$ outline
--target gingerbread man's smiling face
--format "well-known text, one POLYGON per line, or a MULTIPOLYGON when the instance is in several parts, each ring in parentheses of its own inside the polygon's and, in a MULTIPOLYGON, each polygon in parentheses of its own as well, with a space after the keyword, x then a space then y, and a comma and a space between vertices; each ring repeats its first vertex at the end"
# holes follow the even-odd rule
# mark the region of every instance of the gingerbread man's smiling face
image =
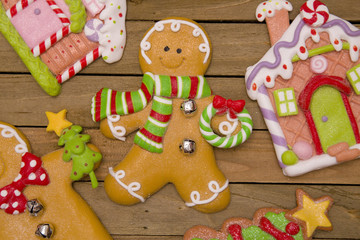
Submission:
POLYGON ((205 31, 196 23, 188 19, 182 18, 172 18, 157 22, 146 34, 141 43, 139 56, 141 68, 143 72, 150 72, 159 75, 172 75, 176 76, 197 75, 203 75, 207 69, 211 58, 211 45, 208 37, 205 31))

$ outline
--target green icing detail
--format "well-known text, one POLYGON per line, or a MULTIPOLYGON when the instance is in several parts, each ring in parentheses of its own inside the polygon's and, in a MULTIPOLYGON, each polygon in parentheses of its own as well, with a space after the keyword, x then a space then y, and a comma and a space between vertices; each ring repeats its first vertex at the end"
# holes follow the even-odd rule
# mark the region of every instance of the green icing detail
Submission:
POLYGON ((346 74, 348 79, 357 95, 360 95, 360 64, 350 69, 346 74))
POLYGON ((82 130, 82 126, 74 125, 70 127, 65 129, 64 129, 58 143, 59 147, 65 145, 64 149, 63 160, 66 162, 73 160, 72 173, 70 177, 73 181, 80 180, 84 174, 89 174, 93 188, 97 188, 98 184, 94 171, 93 171, 95 163, 100 161, 102 158, 101 154, 90 149, 86 144, 86 143, 90 141, 90 136, 86 134, 79 134, 82 130))
POLYGON ((31 51, 22 38, 16 30, 7 16, 5 11, 0 1, 0 30, 1 32, 19 56, 26 66, 34 78, 42 88, 45 92, 51 96, 57 96, 60 92, 61 86, 45 64, 44 64, 39 57, 34 57, 31 51))
POLYGON ((328 86, 323 86, 315 91, 312 97, 310 105, 310 109, 321 143, 322 149, 326 154, 328 147, 341 142, 347 142, 351 146, 356 144, 354 133, 343 101, 340 92, 336 89, 332 87, 328 86))
POLYGON ((84 26, 86 22, 86 18, 87 18, 85 6, 83 4, 81 0, 65 0, 65 3, 68 5, 71 16, 70 18, 71 24, 70 26, 71 32, 76 33, 80 33, 84 27, 84 26))
MULTIPOLYGON (((309 53, 308 57, 310 58, 311 57, 322 54, 329 52, 335 51, 335 47, 334 49, 333 45, 327 45, 318 48, 312 49, 308 51, 309 53)), ((350 46, 350 44, 346 42, 343 42, 342 50, 349 50, 350 46)), ((300 60, 301 60, 298 55, 296 55, 292 58, 292 62, 296 62, 300 60)))
POLYGON ((283 88, 275 91, 273 93, 275 101, 277 112, 280 117, 287 116, 296 115, 298 114, 298 110, 295 95, 294 88, 283 88))
POLYGON ((293 165, 297 163, 298 162, 298 158, 296 154, 291 150, 288 150, 284 152, 281 157, 282 161, 285 165, 293 165))
MULTIPOLYGON (((257 226, 251 226, 247 228, 242 230, 243 239, 246 240, 277 240, 269 234, 263 231, 257 226)), ((265 216, 277 229, 283 231, 281 232, 286 232, 286 229, 285 231, 287 224, 291 222, 285 218, 285 211, 278 214, 271 212, 269 212, 265 214, 265 216)), ((303 240, 303 236, 301 228, 299 232, 299 233, 293 236, 294 240, 303 240)))

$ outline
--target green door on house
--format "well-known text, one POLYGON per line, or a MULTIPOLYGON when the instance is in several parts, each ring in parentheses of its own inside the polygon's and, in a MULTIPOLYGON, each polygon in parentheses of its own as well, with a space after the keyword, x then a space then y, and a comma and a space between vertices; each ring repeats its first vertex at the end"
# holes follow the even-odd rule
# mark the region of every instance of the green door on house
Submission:
POLYGON ((323 85, 314 92, 312 96, 310 105, 310 109, 321 144, 322 149, 326 154, 329 147, 341 142, 347 142, 351 146, 356 144, 356 141, 350 119, 349 118, 348 113, 345 107, 342 95, 339 90, 331 86, 323 85))

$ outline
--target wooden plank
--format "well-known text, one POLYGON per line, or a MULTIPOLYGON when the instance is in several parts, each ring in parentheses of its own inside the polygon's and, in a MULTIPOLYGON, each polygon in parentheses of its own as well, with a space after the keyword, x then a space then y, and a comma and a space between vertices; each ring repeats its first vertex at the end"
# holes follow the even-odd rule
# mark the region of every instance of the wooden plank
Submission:
POLYGON ((296 207, 295 192, 296 188, 301 188, 315 198, 325 195, 330 195, 334 200, 334 204, 329 213, 330 218, 335 229, 331 232, 317 231, 315 238, 344 239, 350 238, 355 239, 359 239, 360 226, 360 188, 357 186, 344 186, 294 185, 279 185, 269 184, 265 185, 251 184, 231 184, 232 199, 230 204, 227 209, 221 212, 212 214, 204 214, 186 207, 177 194, 173 186, 169 185, 150 198, 144 203, 138 204, 130 207, 117 205, 108 199, 101 184, 99 188, 93 190, 90 183, 76 183, 75 188, 85 199, 92 207, 103 223, 110 232, 117 235, 176 236, 182 235, 189 228, 200 223, 220 230, 221 225, 225 219, 236 216, 250 218, 258 208, 269 207, 291 209, 296 207))
MULTIPOLYGON (((360 168, 360 160, 356 160, 339 165, 306 174, 302 176, 290 178, 283 175, 281 170, 277 163, 272 143, 268 132, 264 131, 255 131, 248 141, 242 145, 232 149, 225 150, 219 149, 215 149, 216 160, 219 166, 231 182, 270 183, 294 183, 343 184, 360 184, 360 180, 358 172, 360 168)), ((92 136, 92 141, 103 153, 104 159, 96 173, 97 177, 103 180, 108 173, 108 168, 117 165, 125 156, 133 144, 133 134, 124 142, 105 138, 98 129, 86 129, 84 132, 92 136)), ((46 133, 44 128, 20 128, 29 139, 34 153, 40 156, 58 149, 57 143, 58 137, 53 133, 46 133)))
MULTIPOLYGON (((157 0, 156 2, 149 0, 133 0, 128 3, 128 13, 127 18, 133 20, 159 20, 171 16, 181 16, 191 18, 198 21, 217 21, 221 20, 232 21, 257 21, 255 17, 255 12, 258 5, 264 1, 260 0, 229 0, 225 1, 213 0, 199 0, 195 1, 189 0, 184 0, 180 1, 174 0, 157 0)), ((331 13, 345 18, 352 21, 359 20, 359 14, 360 2, 352 0, 341 0, 341 7, 339 7, 339 1, 335 0, 322 0, 328 7, 331 13)), ((293 6, 293 10, 290 15, 291 19, 294 19, 299 12, 300 7, 304 2, 304 0, 290 0, 293 6)))
MULTIPOLYGON (((66 108, 68 111, 68 119, 85 127, 98 127, 98 124, 92 121, 90 113, 91 99, 97 91, 104 87, 108 87, 120 91, 130 91, 139 89, 142 78, 141 76, 79 76, 63 85, 62 93, 57 97, 51 97, 41 90, 35 81, 28 75, 0 74, 0 85, 5 89, 0 96, 0 120, 19 126, 47 126, 47 120, 44 111, 51 111, 56 112, 66 108)), ((222 96, 226 98, 237 99, 246 99, 246 107, 251 114, 254 120, 255 129, 266 129, 259 108, 256 103, 248 98, 245 89, 244 78, 225 78, 221 77, 213 78, 207 78, 214 93, 222 96)))

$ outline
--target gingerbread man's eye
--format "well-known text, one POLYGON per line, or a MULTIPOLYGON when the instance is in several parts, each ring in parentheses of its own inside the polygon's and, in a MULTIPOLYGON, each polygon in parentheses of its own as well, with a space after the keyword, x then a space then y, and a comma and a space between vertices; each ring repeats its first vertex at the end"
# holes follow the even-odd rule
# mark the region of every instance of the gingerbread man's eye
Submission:
POLYGON ((169 51, 170 49, 167 45, 164 49, 165 52, 169 51))
POLYGON ((179 49, 178 47, 177 52, 179 55, 182 51, 182 49, 180 48, 179 49))

